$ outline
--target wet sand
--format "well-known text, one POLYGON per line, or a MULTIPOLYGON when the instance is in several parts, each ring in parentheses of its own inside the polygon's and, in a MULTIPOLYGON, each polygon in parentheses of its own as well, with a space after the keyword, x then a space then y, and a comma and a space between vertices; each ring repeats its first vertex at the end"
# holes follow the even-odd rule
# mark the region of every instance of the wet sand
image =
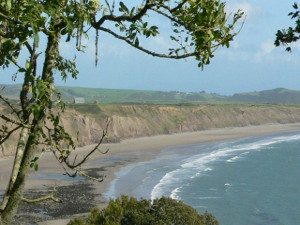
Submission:
MULTIPOLYGON (((32 222, 32 224, 67 224, 68 218, 72 218, 75 215, 87 213, 92 206, 103 207, 107 204, 107 200, 101 195, 106 192, 110 183, 114 178, 114 174, 123 167, 129 164, 144 161, 148 161, 160 153, 162 149, 168 147, 221 141, 246 137, 250 137, 282 132, 300 131, 300 123, 295 124, 274 124, 236 128, 230 128, 209 130, 196 132, 164 135, 124 140, 120 143, 102 145, 102 150, 110 149, 107 154, 95 153, 84 166, 83 169, 90 175, 98 177, 105 176, 104 181, 100 183, 91 181, 81 178, 72 179, 61 174, 65 173, 50 153, 45 153, 39 161, 40 168, 38 172, 33 172, 26 184, 26 197, 40 196, 57 186, 57 196, 61 198, 62 203, 54 203, 50 202, 34 205, 22 204, 19 213, 19 218, 24 218, 22 221, 32 222)), ((14 157, 10 157, 5 159, 0 159, 0 193, 5 189, 14 157)), ((80 147, 76 152, 81 157, 90 150, 93 146, 80 147)))

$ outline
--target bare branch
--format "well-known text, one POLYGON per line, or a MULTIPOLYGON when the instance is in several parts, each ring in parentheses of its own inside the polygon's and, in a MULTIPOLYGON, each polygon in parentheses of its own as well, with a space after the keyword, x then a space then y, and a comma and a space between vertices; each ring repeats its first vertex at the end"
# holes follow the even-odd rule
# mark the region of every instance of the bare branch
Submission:
POLYGON ((92 177, 94 176, 89 176, 88 174, 81 170, 77 170, 76 168, 76 173, 80 175, 89 179, 90 180, 92 180, 98 182, 103 182, 103 181, 105 177, 103 174, 100 178, 92 177))
MULTIPOLYGON (((63 161, 67 166, 69 168, 74 170, 79 167, 88 160, 88 159, 95 151, 99 150, 100 145, 102 144, 108 132, 108 128, 110 124, 110 121, 108 120, 105 128, 102 133, 102 135, 99 142, 98 143, 88 154, 86 154, 80 162, 76 163, 75 159, 74 161, 71 165, 68 161, 68 158, 64 158, 63 161)), ((76 158, 78 157, 76 156, 75 156, 76 158)))
MULTIPOLYGON (((5 151, 3 145, 0 145, 2 154, 4 157, 6 156, 5 151)), ((1 208, 0 210, 1 212, 1 208)))
POLYGON ((20 126, 25 127, 25 124, 23 124, 17 121, 6 116, 1 114, 0 117, 2 119, 10 123, 15 124, 20 126))
POLYGON ((16 114, 19 120, 22 121, 19 115, 21 113, 19 112, 18 111, 9 101, 9 100, 4 97, 5 96, 0 95, 0 99, 7 105, 8 105, 8 106, 12 111, 15 115, 16 114))
POLYGON ((169 20, 174 22, 186 28, 185 24, 180 21, 177 19, 169 15, 168 14, 157 9, 152 8, 151 10, 169 19, 169 20))
POLYGON ((112 35, 116 38, 124 41, 133 47, 137 49, 154 57, 164 58, 175 59, 182 59, 196 56, 197 54, 197 52, 187 53, 179 55, 171 55, 159 53, 146 49, 138 45, 136 45, 129 40, 125 37, 118 34, 109 29, 102 27, 100 27, 99 30, 103 31, 112 35))
POLYGON ((110 6, 110 5, 107 0, 105 0, 105 2, 108 8, 111 15, 113 14, 112 10, 110 6))
POLYGON ((50 200, 55 202, 60 203, 62 202, 62 200, 58 198, 56 198, 52 195, 47 195, 49 196, 44 196, 36 199, 32 199, 22 198, 21 200, 27 203, 36 204, 41 202, 48 201, 50 200))
POLYGON ((23 69, 23 67, 19 65, 16 61, 17 60, 15 60, 12 58, 8 58, 8 60, 14 64, 18 69, 23 69))
POLYGON ((62 201, 62 200, 56 197, 55 198, 55 194, 57 191, 55 187, 51 194, 37 198, 33 199, 30 199, 22 197, 21 200, 27 203, 34 204, 35 204, 47 201, 51 201, 59 203, 63 202, 62 201))
POLYGON ((74 173, 70 173, 62 163, 61 165, 65 172, 64 175, 66 175, 72 178, 78 177, 76 176, 78 175, 82 176, 90 180, 98 182, 103 182, 103 181, 105 177, 104 175, 100 176, 100 178, 94 177, 89 175, 85 172, 79 169, 71 169, 75 171, 74 173))
MULTIPOLYGON (((2 146, 3 143, 16 131, 22 127, 20 125, 16 127, 8 132, 7 133, 4 137, 0 139, 0 145, 2 146)), ((4 153, 4 150, 3 151, 4 153)))

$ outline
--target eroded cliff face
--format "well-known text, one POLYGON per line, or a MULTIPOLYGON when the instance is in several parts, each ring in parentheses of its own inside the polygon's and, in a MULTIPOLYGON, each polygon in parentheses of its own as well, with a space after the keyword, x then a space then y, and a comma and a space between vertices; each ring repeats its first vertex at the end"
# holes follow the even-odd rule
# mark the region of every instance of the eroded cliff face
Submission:
MULTIPOLYGON (((62 123, 66 129, 73 137, 77 137, 77 132, 79 132, 78 146, 82 146, 97 143, 106 125, 107 117, 111 121, 108 135, 106 142, 115 142, 123 139, 163 134, 196 131, 216 128, 237 127, 274 123, 291 123, 300 122, 300 106, 260 105, 189 105, 183 106, 145 105, 74 105, 68 107, 66 111, 61 118, 62 123)), ((15 145, 19 134, 14 134, 2 147, 0 156, 13 154, 15 145)))

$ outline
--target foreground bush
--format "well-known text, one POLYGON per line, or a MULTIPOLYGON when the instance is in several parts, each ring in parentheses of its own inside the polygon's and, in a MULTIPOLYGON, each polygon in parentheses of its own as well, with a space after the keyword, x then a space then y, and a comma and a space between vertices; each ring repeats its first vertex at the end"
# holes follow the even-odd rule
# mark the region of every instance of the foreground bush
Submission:
POLYGON ((123 196, 115 200, 111 200, 106 208, 102 210, 93 209, 87 219, 80 218, 72 220, 68 225, 219 225, 218 221, 214 217, 214 216, 208 213, 201 215, 196 210, 182 202, 174 200, 170 198, 163 198, 155 200, 152 205, 150 200, 138 200, 134 198, 130 198, 123 196))

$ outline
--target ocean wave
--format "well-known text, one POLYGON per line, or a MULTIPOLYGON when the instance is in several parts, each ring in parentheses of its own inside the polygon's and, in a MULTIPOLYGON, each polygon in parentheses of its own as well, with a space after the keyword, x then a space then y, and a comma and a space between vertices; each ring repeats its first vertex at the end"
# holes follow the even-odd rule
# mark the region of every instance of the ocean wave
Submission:
POLYGON ((177 187, 179 188, 175 188, 171 193, 170 198, 178 200, 180 200, 180 197, 177 195, 181 192, 181 188, 183 187, 177 187))
POLYGON ((208 164, 218 160, 224 159, 228 162, 233 162, 249 154, 253 151, 258 151, 263 150, 270 149, 270 145, 286 142, 300 140, 300 135, 291 135, 289 136, 285 136, 275 137, 269 138, 251 143, 241 144, 234 146, 220 148, 211 152, 194 156, 190 158, 181 164, 179 168, 169 172, 164 175, 160 180, 158 184, 153 187, 151 194, 151 199, 153 200, 160 197, 164 195, 168 195, 169 196, 174 195, 173 191, 175 191, 178 187, 182 187, 182 183, 188 183, 188 180, 193 179, 196 177, 200 176, 203 172, 210 171, 208 165, 208 164), (226 159, 229 155, 231 158, 227 160, 226 159), (239 155, 233 155, 237 153, 239 155))
POLYGON ((243 158, 239 156, 235 156, 227 160, 226 161, 230 163, 234 162, 241 158, 243 158))
POLYGON ((227 160, 226 161, 230 163, 232 163, 238 161, 239 159, 243 159, 244 157, 245 156, 249 154, 251 152, 245 152, 243 153, 242 153, 227 160))
POLYGON ((200 174, 202 173, 198 172, 197 173, 191 176, 190 178, 193 179, 199 176, 200 176, 200 174))
POLYGON ((184 172, 180 169, 176 169, 178 170, 175 170, 165 174, 160 180, 158 184, 153 187, 151 194, 151 199, 152 201, 155 199, 162 197, 164 192, 165 187, 169 188, 168 187, 168 184, 177 183, 180 179, 177 175, 181 173, 179 172, 184 172))
MULTIPOLYGON (((291 136, 283 136, 271 138, 265 140, 259 141, 252 143, 244 144, 218 149, 209 153, 204 155, 200 155, 200 157, 190 162, 185 163, 180 167, 185 168, 195 168, 195 167, 200 169, 209 162, 211 162, 219 159, 223 157, 229 156, 237 152, 241 152, 246 151, 240 155, 243 155, 251 153, 248 151, 259 150, 260 150, 274 144, 276 144, 284 142, 288 142, 296 140, 300 140, 300 135, 293 135, 291 136)), ((233 156, 234 159, 235 158, 237 156, 233 156)))
POLYGON ((213 169, 209 167, 206 167, 208 168, 204 169, 205 172, 210 171, 214 170, 213 169))

